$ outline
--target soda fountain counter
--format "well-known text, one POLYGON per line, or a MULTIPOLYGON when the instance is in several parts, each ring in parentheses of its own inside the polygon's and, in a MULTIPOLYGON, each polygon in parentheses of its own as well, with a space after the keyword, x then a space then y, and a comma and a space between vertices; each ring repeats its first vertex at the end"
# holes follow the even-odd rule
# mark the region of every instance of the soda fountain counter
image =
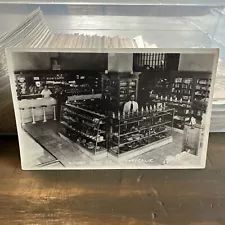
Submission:
POLYGON ((49 98, 45 98, 27 99, 23 99, 18 101, 19 108, 21 113, 21 123, 23 124, 30 123, 28 122, 36 123, 36 121, 41 121, 45 122, 49 119, 53 119, 56 120, 56 113, 55 109, 56 105, 56 99, 55 99, 51 97, 49 98))

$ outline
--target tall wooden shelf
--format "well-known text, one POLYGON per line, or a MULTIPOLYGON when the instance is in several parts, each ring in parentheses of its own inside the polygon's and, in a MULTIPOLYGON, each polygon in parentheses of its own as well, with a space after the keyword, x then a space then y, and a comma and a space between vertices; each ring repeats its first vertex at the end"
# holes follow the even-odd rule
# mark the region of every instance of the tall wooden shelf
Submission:
POLYGON ((44 84, 50 89, 53 94, 56 92, 57 87, 63 87, 65 91, 68 96, 77 95, 85 95, 102 94, 102 76, 100 72, 96 71, 92 71, 62 70, 58 71, 50 70, 35 70, 31 71, 16 71, 15 74, 16 78, 17 94, 19 99, 23 99, 36 98, 40 97, 40 94, 44 84), (33 92, 30 87, 35 87, 33 92), (37 83, 39 83, 39 87, 37 87, 37 83))
POLYGON ((183 130, 185 122, 189 121, 190 117, 193 116, 198 120, 201 121, 203 113, 205 113, 207 109, 207 104, 210 92, 211 82, 211 77, 210 79, 211 74, 208 72, 201 72, 178 71, 170 73, 170 93, 165 100, 165 94, 164 96, 159 92, 155 92, 159 95, 155 102, 166 102, 168 106, 175 109, 174 127, 183 130))
POLYGON ((108 97, 114 107, 114 111, 116 112, 121 111, 125 102, 129 100, 129 96, 133 94, 134 94, 137 99, 138 91, 138 82, 139 74, 137 73, 133 74, 129 73, 116 73, 110 72, 110 73, 103 75, 103 95, 108 97))

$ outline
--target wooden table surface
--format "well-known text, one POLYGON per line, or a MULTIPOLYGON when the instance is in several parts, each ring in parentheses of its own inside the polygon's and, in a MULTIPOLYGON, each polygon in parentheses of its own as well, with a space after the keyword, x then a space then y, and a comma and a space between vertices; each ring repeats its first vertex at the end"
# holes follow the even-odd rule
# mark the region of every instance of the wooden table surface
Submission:
POLYGON ((203 170, 117 170, 91 171, 21 171, 20 165, 17 137, 9 137, 4 141, 2 137, 0 141, 1 146, 0 157, 0 225, 15 224, 21 225, 28 224, 59 224, 68 225, 72 224, 79 225, 112 225, 171 225, 225 225, 225 134, 210 134, 207 168, 203 170))

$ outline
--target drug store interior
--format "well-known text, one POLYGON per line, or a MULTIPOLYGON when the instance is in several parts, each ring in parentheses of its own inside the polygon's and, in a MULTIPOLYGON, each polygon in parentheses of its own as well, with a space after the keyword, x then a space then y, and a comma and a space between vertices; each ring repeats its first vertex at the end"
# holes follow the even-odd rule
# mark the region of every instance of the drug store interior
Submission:
POLYGON ((61 161, 59 151, 65 157, 64 150, 55 148, 50 145, 49 134, 55 134, 52 139, 69 142, 74 150, 82 153, 92 160, 103 160, 107 158, 115 162, 121 162, 140 157, 144 159, 158 157, 161 163, 170 155, 175 155, 185 151, 193 155, 198 155, 202 142, 203 122, 207 107, 211 84, 211 71, 213 60, 210 54, 207 59, 195 54, 149 53, 122 54, 88 53, 18 53, 20 56, 15 55, 14 72, 22 129, 49 153, 61 161), (163 149, 163 154, 157 155, 158 149, 163 149), (205 61, 208 60, 207 67, 205 61))

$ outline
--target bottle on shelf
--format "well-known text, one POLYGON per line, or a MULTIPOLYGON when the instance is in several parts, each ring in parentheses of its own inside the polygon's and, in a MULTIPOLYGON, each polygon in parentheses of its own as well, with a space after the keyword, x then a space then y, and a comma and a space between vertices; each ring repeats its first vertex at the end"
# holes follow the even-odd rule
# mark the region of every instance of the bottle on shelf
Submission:
POLYGON ((144 108, 142 106, 141 111, 142 116, 144 112, 144 108))
POLYGON ((175 97, 174 101, 177 102, 177 97, 175 97))
POLYGON ((147 114, 149 111, 148 106, 147 105, 145 110, 147 114))

